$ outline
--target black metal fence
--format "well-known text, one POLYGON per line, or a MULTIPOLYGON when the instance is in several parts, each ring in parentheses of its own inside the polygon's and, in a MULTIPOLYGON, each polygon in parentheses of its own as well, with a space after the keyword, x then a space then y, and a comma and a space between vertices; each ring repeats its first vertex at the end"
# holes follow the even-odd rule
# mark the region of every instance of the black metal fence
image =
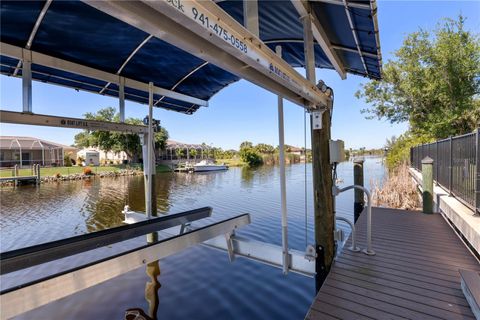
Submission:
POLYGON ((444 188, 452 195, 475 211, 480 213, 480 129, 472 133, 437 141, 433 143, 425 144, 411 148, 410 153, 411 166, 421 172, 421 160, 428 156, 434 160, 433 177, 436 182, 444 188))

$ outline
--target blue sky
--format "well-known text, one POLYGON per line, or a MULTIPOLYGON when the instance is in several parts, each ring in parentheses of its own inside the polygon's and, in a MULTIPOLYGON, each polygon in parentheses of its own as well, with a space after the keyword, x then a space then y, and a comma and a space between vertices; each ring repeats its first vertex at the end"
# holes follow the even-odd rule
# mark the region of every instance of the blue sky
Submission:
MULTIPOLYGON (((202 108, 191 116, 155 108, 154 117, 161 120, 163 125, 169 131, 171 139, 191 143, 206 143, 226 149, 237 148, 241 142, 247 140, 257 143, 278 144, 277 113, 277 100, 276 96, 254 85, 242 80, 223 90, 211 99, 209 108, 202 108)), ((480 28, 480 1, 378 1, 378 14, 381 45, 384 63, 391 58, 393 52, 400 47, 405 35, 421 28, 432 29, 441 18, 447 17, 455 18, 460 13, 467 18, 466 29, 478 32, 480 28)), ((383 120, 368 120, 359 112, 366 104, 356 99, 354 94, 367 79, 349 74, 346 80, 341 80, 335 72, 317 68, 317 79, 322 79, 335 90, 335 100, 332 130, 332 138, 344 140, 346 147, 359 148, 359 147, 378 148, 384 145, 386 138, 403 133, 408 128, 407 124, 393 125, 383 120)), ((119 105, 116 99, 66 88, 34 82, 33 89, 33 111, 37 113, 81 117, 86 112, 94 112, 103 107, 119 105)), ((73 136, 80 130, 1 124, 0 135, 14 135, 33 136, 65 144, 73 144, 73 136)), ((287 144, 304 146, 304 109, 285 101, 285 140, 287 144)), ((0 76, 0 108, 4 110, 22 111, 21 80, 10 77, 0 76)), ((130 102, 126 102, 126 116, 142 118, 147 114, 147 106, 130 102)), ((307 147, 311 144, 307 133, 307 147)))

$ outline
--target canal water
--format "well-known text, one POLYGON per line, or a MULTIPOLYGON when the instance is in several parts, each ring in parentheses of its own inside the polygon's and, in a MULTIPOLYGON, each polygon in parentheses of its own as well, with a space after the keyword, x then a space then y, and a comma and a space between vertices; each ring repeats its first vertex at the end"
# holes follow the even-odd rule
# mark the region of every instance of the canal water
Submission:
MULTIPOLYGON (((196 246, 159 261, 161 275, 154 281, 142 268, 19 316, 18 319, 123 319, 127 309, 136 308, 155 314, 157 319, 303 319, 315 294, 313 279, 294 274, 284 276, 280 270, 241 258, 230 263, 226 253, 200 246, 196 246)), ((0 189, 1 212, 0 219, 1 252, 121 225, 123 205, 129 204, 132 210, 144 211, 144 187, 142 175, 45 184, 39 187, 27 186, 0 189)), ((252 224, 237 231, 241 236, 281 245, 279 167, 263 166, 255 169, 243 168, 231 168, 227 171, 201 174, 165 173, 156 176, 157 203, 160 214, 169 214, 206 206, 213 206, 213 214, 208 223, 243 213, 251 213, 252 224)), ((295 164, 286 168, 289 233, 289 243, 292 248, 302 250, 313 241, 313 219, 311 165, 295 164), (307 195, 307 223, 305 223, 305 194, 307 195), (305 176, 307 189, 305 193, 305 176)), ((111 248, 105 248, 2 276, 0 284, 2 290, 100 257, 145 243, 145 236, 111 248)), ((367 158, 365 164, 365 181, 367 186, 374 180, 383 179, 384 169, 381 158, 367 158)), ((337 198, 337 215, 353 219, 353 190, 337 198)), ((338 178, 341 186, 351 185, 353 178, 353 162, 344 162, 338 166, 338 178)), ((349 231, 345 224, 339 225, 349 231)))

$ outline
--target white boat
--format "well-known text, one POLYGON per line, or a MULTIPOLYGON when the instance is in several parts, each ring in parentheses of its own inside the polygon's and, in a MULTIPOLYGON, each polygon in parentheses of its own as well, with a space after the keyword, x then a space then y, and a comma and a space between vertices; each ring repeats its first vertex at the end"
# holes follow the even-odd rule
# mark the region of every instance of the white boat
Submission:
POLYGON ((193 168, 194 172, 199 172, 214 171, 227 170, 228 166, 224 164, 215 164, 214 162, 206 160, 203 160, 198 163, 193 165, 193 168))

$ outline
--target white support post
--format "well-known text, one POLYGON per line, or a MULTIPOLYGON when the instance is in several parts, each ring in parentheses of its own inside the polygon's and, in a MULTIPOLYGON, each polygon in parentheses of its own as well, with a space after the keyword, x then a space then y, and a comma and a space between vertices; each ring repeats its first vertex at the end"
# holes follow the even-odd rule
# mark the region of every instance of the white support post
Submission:
POLYGON ((151 210, 151 193, 149 189, 150 185, 149 181, 150 173, 150 168, 149 163, 150 163, 148 155, 148 142, 149 140, 148 133, 143 133, 145 134, 141 135, 142 148, 143 168, 144 172, 145 202, 145 210, 148 218, 151 218, 150 214, 151 210))
POLYGON ((312 21, 312 16, 309 14, 302 17, 303 28, 304 36, 304 46, 306 77, 312 84, 316 84, 315 65, 314 44, 313 40, 312 21))
POLYGON ((258 37, 259 37, 259 33, 258 10, 258 1, 256 0, 243 0, 244 25, 247 30, 258 37))
MULTIPOLYGON (((283 274, 288 274, 290 263, 288 248, 288 225, 287 212, 286 189, 285 156, 284 133, 284 123, 283 100, 283 96, 278 96, 278 119, 279 141, 279 151, 280 173, 280 180, 281 202, 281 215, 282 237, 283 270, 283 274)), ((276 46, 276 53, 280 58, 282 54, 282 50, 281 46, 276 46)))
POLYGON ((19 165, 20 169, 21 169, 23 165, 22 156, 22 149, 20 146, 19 153, 19 161, 20 161, 19 165))
POLYGON ((145 202, 146 212, 149 220, 152 216, 152 193, 153 189, 152 187, 153 173, 152 169, 153 165, 152 163, 153 157, 153 128, 152 124, 153 110, 153 83, 149 82, 149 102, 148 125, 148 131, 143 137, 143 147, 142 145, 143 155, 144 174, 145 180, 145 202))
POLYGON ((31 52, 28 50, 23 50, 23 57, 22 80, 22 86, 23 108, 23 112, 30 113, 32 112, 32 82, 31 63, 32 59, 31 58, 31 52))
POLYGON ((124 92, 125 86, 125 79, 124 77, 120 77, 119 80, 119 112, 120 122, 125 122, 125 90, 124 92))
POLYGON ((315 39, 322 49, 330 62, 334 68, 338 73, 342 79, 346 79, 346 73, 345 68, 342 61, 334 49, 321 23, 321 22, 311 10, 309 2, 305 0, 291 0, 292 4, 295 8, 299 14, 302 20, 307 19, 309 20, 308 26, 304 25, 304 30, 307 26, 309 28, 309 32, 312 33, 312 42, 314 37, 315 39))

